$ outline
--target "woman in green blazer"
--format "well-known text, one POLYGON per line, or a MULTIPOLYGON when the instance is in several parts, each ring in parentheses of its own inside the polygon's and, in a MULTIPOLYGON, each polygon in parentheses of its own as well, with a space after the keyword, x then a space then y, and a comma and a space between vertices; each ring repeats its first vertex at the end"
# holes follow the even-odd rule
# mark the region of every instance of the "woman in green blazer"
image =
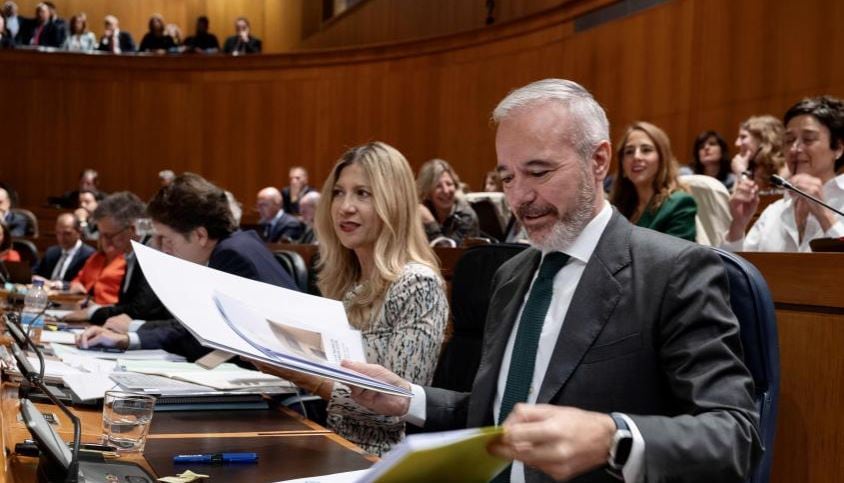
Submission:
POLYGON ((619 173, 609 199, 632 223, 692 241, 696 240, 696 202, 677 179, 677 162, 672 153, 669 139, 663 130, 652 124, 645 122, 636 122, 627 128, 618 148, 617 154, 620 165, 619 173))

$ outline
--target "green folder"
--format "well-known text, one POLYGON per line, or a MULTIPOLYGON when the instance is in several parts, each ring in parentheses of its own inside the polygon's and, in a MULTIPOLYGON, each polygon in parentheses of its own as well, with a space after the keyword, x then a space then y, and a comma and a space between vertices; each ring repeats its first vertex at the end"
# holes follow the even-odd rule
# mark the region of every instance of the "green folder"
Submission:
POLYGON ((412 435, 384 456, 361 481, 369 481, 382 483, 403 482, 458 481, 465 482, 485 482, 490 480, 511 462, 487 453, 486 446, 504 433, 501 426, 412 435))

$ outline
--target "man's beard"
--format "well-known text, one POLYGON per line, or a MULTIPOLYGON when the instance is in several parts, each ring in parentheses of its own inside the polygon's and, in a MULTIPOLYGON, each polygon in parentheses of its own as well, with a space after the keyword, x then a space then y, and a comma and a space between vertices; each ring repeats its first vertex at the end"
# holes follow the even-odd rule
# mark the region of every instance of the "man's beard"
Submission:
POLYGON ((528 237, 533 245, 544 252, 553 251, 564 251, 569 248, 594 216, 595 202, 596 195, 594 185, 590 183, 588 173, 581 170, 579 183, 575 202, 566 213, 560 216, 556 207, 550 206, 540 207, 522 206, 517 209, 518 218, 522 220, 525 215, 534 215, 550 211, 557 215, 557 220, 549 233, 537 238, 528 231, 528 237))

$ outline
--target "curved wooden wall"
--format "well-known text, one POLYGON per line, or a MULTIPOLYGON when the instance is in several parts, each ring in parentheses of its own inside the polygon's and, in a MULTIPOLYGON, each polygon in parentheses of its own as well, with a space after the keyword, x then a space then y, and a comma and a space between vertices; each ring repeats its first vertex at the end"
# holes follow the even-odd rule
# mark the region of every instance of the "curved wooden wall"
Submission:
POLYGON ((464 180, 477 188, 485 171, 495 166, 494 133, 488 122, 490 110, 511 89, 537 79, 554 76, 571 78, 587 86, 607 109, 616 134, 632 120, 645 119, 667 128, 680 160, 688 159, 689 144, 698 131, 716 127, 732 140, 737 124, 751 114, 770 112, 779 115, 800 96, 823 93, 844 95, 844 66, 836 60, 844 32, 837 28, 844 16, 844 4, 834 0, 767 2, 760 0, 677 0, 584 32, 574 33, 573 18, 610 0, 572 1, 552 12, 505 25, 437 39, 379 47, 238 58, 146 58, 0 52, 0 89, 4 115, 0 121, 4 141, 0 154, 0 178, 18 187, 23 205, 35 205, 75 184, 77 173, 86 166, 101 170, 104 190, 131 189, 148 198, 157 187, 156 171, 166 168, 197 171, 229 189, 250 208, 260 186, 286 183, 288 167, 296 163, 308 166, 317 185, 345 148, 374 139, 385 140, 404 152, 415 168, 433 156, 453 161, 464 180))

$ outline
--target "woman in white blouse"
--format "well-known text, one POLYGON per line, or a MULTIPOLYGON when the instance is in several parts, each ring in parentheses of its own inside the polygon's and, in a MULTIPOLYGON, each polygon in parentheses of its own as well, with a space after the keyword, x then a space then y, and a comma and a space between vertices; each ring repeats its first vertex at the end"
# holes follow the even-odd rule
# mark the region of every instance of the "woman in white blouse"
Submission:
MULTIPOLYGON (((787 167, 792 174, 789 180, 795 187, 839 209, 844 209, 844 175, 835 175, 844 160, 844 102, 830 96, 803 99, 788 110, 784 118, 785 126, 784 146, 787 167)), ((745 230, 757 209, 759 201, 759 188, 755 182, 745 177, 738 182, 730 201, 733 220, 723 247, 737 251, 768 251, 811 252, 810 241, 817 238, 836 238, 844 236, 844 222, 839 216, 818 204, 792 193, 787 192, 783 198, 769 205, 746 235, 745 230)))
POLYGON ((71 18, 69 24, 69 34, 66 39, 62 49, 73 52, 90 52, 96 49, 97 45, 97 40, 95 34, 89 31, 87 25, 87 17, 85 13, 79 13, 71 18))

